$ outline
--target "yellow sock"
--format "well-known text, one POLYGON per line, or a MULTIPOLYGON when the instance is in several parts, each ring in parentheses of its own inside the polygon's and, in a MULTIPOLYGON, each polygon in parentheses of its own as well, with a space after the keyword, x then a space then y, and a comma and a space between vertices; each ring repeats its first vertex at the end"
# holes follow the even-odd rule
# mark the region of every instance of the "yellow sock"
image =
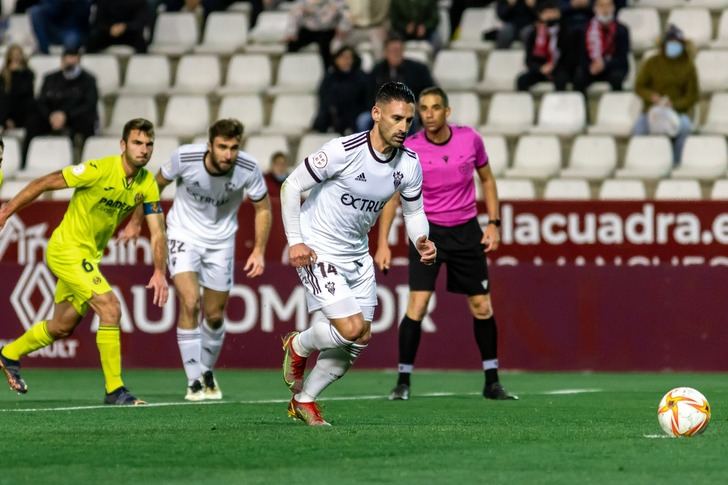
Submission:
POLYGON ((96 339, 98 349, 105 381, 105 387, 107 394, 123 386, 123 382, 121 378, 121 356, 120 327, 117 325, 108 325, 100 324, 97 332, 96 339))
POLYGON ((17 361, 24 356, 34 351, 52 344, 54 340, 48 333, 46 321, 40 321, 35 324, 20 337, 3 348, 2 353, 8 359, 17 361))

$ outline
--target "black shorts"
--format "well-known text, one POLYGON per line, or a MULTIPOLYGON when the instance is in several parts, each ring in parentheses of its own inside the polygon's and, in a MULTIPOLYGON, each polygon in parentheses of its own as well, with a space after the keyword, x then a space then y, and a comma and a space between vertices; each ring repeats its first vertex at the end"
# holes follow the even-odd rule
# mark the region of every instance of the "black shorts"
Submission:
POLYGON ((454 293, 465 294, 469 296, 485 294, 489 294, 488 270, 483 246, 480 242, 483 234, 477 219, 473 218, 469 221, 460 225, 449 227, 441 226, 430 223, 430 238, 434 243, 437 249, 437 258, 435 264, 427 266, 421 263, 419 254, 411 242, 409 249, 409 286, 411 291, 434 291, 440 267, 444 262, 447 267, 447 290, 454 293))

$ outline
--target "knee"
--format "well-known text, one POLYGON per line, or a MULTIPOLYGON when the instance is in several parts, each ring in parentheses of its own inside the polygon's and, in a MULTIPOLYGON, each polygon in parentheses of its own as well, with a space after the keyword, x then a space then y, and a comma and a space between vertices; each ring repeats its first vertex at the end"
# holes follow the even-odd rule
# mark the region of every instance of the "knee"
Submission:
POLYGON ((368 345, 370 341, 372 336, 371 331, 371 326, 367 325, 363 333, 355 342, 356 343, 364 346, 368 345))
POLYGON ((70 326, 59 324, 53 324, 53 322, 48 322, 47 327, 48 334, 55 340, 64 339, 69 337, 74 333, 75 326, 70 326))
POLYGON ((427 308, 429 303, 429 298, 413 298, 411 294, 409 301, 407 309, 406 314, 409 318, 415 321, 422 321, 425 316, 427 312, 427 308))
POLYGON ((180 312, 187 316, 191 317, 196 319, 199 314, 200 308, 200 300, 198 296, 184 296, 180 295, 180 312))
POLYGON ((224 320, 222 312, 217 313, 210 313, 205 315, 205 320, 207 324, 211 329, 216 330, 222 327, 224 323, 224 320))
POLYGON ((102 324, 118 324, 121 319, 121 309, 119 301, 113 293, 109 293, 107 297, 102 299, 98 304, 97 313, 102 324))
POLYGON ((469 302, 470 306, 471 313, 474 318, 483 320, 491 318, 493 315, 493 309, 489 298, 469 302))
POLYGON ((339 331, 342 337, 347 340, 353 342, 358 341, 365 336, 366 330, 366 326, 362 316, 353 316, 348 318, 342 327, 339 331))

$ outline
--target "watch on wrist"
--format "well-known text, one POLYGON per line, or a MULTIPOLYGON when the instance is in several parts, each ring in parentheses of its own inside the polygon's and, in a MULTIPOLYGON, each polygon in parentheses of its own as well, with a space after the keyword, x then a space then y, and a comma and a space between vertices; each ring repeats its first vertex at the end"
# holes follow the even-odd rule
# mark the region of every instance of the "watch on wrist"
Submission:
POLYGON ((491 224, 497 227, 500 227, 501 225, 501 220, 499 219, 490 219, 487 224, 491 225, 491 224))

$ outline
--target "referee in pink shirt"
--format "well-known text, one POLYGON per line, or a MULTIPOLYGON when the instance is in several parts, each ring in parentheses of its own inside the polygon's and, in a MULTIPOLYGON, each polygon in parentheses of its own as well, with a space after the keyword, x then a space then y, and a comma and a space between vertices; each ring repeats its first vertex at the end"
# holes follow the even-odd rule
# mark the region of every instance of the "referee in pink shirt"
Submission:
MULTIPOLYGON (((421 335, 421 322, 425 316, 441 265, 447 265, 447 291, 467 295, 469 308, 473 318, 475 339, 480 351, 485 378, 483 396, 488 399, 501 400, 518 399, 505 390, 498 379, 497 330, 489 292, 490 288, 485 253, 498 249, 500 238, 499 204, 495 179, 488 163, 488 157, 480 135, 473 128, 448 124, 447 120, 451 112, 446 92, 437 87, 430 87, 420 92, 418 109, 424 129, 406 140, 405 145, 418 154, 423 173, 423 187, 424 207, 430 226, 430 238, 439 249, 436 264, 428 266, 421 264, 416 250, 410 245, 409 258, 409 284, 410 290, 406 314, 399 327, 399 371, 397 384, 388 396, 390 400, 409 400, 410 380, 421 335), (473 170, 478 172, 486 202, 489 220, 484 233, 478 223, 475 188, 473 181, 473 170)), ((384 208, 380 218, 378 248, 374 259, 380 270, 386 271, 390 267, 391 255, 387 239, 399 200, 395 196, 384 208)))

